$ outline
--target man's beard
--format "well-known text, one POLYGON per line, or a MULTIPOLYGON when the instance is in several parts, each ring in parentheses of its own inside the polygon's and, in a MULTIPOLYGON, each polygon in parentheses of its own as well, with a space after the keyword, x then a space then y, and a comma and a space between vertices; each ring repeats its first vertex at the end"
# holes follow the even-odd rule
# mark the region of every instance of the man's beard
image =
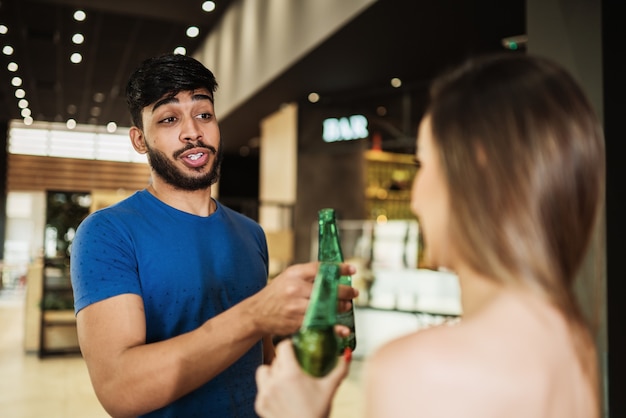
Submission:
MULTIPOLYGON (((178 169, 171 160, 167 158, 165 154, 160 151, 152 149, 146 144, 148 161, 154 173, 170 185, 179 190, 194 191, 208 188, 219 180, 222 158, 222 147, 220 138, 220 144, 217 150, 213 147, 200 143, 190 143, 183 149, 174 154, 175 157, 192 148, 204 148, 210 153, 214 154, 213 165, 210 171, 202 176, 196 177, 188 176, 178 169)), ((200 171, 203 167, 198 167, 196 171, 200 171)))

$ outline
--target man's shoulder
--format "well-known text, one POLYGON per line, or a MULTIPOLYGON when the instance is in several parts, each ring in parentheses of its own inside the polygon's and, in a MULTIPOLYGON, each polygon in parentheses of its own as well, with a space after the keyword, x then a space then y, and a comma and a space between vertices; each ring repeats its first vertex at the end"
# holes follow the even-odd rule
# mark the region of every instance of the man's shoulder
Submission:
POLYGON ((89 215, 105 216, 103 217, 113 216, 117 213, 124 212, 130 210, 135 210, 141 206, 145 205, 145 199, 142 198, 143 191, 136 191, 128 196, 123 198, 116 202, 98 207, 89 215))
POLYGON ((99 225, 103 223, 117 223, 122 219, 126 218, 129 212, 136 212, 140 210, 141 206, 140 192, 136 192, 119 201, 105 206, 98 207, 85 218, 79 225, 80 229, 91 228, 95 225, 99 225))
POLYGON ((231 219, 235 222, 246 224, 251 226, 255 226, 261 228, 258 222, 248 216, 229 207, 218 201, 218 210, 221 210, 223 216, 231 219))

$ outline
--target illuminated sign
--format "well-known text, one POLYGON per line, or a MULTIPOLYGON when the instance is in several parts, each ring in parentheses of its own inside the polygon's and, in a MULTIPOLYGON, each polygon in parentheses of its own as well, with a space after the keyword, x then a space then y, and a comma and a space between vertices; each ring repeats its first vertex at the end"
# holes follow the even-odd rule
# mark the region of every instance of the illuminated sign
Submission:
POLYGON ((349 117, 335 118, 328 118, 323 121, 323 140, 326 142, 332 142, 354 140, 369 137, 368 126, 368 122, 366 117, 362 115, 354 115, 349 117))

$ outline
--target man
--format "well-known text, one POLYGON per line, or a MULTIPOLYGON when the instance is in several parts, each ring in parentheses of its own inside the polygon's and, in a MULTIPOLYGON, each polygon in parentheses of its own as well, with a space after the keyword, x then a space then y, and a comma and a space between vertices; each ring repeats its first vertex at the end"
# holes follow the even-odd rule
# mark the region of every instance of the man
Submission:
MULTIPOLYGON (((292 265, 266 286, 268 255, 264 233, 257 223, 222 205, 211 197, 211 185, 218 180, 222 151, 220 134, 214 108, 214 94, 217 84, 212 72, 193 58, 174 54, 148 59, 131 75, 126 92, 132 123, 130 139, 137 152, 147 154, 152 176, 151 185, 119 203, 94 213, 81 223, 72 247, 71 273, 74 290, 79 342, 97 395, 107 412, 116 417, 146 416, 163 417, 254 417, 255 382, 254 374, 257 367, 274 359, 271 335, 287 335, 297 330, 305 312, 318 263, 292 265)), ((340 287, 343 310, 357 292, 348 287, 340 287)), ((344 274, 353 274, 353 267, 343 265, 344 274)))

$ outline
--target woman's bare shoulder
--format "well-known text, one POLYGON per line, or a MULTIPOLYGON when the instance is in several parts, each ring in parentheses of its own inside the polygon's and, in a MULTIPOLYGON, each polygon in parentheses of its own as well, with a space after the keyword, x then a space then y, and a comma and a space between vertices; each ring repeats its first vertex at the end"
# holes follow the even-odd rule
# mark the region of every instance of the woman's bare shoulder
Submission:
POLYGON ((476 367, 476 363, 464 349, 463 344, 465 331, 461 325, 441 326, 419 331, 396 339, 384 345, 374 352, 367 360, 365 368, 365 381, 368 417, 392 416, 397 417, 414 416, 416 410, 425 416, 443 416, 449 413, 463 416, 462 412, 450 408, 449 396, 452 391, 462 390, 463 382, 470 382, 479 371, 476 367), (468 367, 478 370, 471 372, 468 367))
POLYGON ((458 324, 451 326, 443 325, 417 331, 393 340, 384 345, 374 352, 368 360, 368 366, 375 374, 389 374, 393 377, 394 373, 410 370, 419 370, 419 373, 410 376, 415 379, 422 378, 429 381, 428 375, 432 372, 439 375, 444 368, 453 368, 458 372, 459 365, 474 358, 468 349, 468 343, 467 338, 472 338, 463 324, 458 324))
POLYGON ((466 417, 499 416, 515 417, 536 416, 585 416, 572 412, 577 409, 586 410, 587 394, 582 404, 575 402, 575 395, 588 392, 576 366, 577 360, 564 321, 548 309, 536 304, 525 305, 506 298, 482 314, 452 326, 441 326, 415 332, 394 340, 381 347, 367 359, 365 380, 368 417, 392 416, 396 417, 413 416, 418 412, 424 416, 462 416, 466 417))

